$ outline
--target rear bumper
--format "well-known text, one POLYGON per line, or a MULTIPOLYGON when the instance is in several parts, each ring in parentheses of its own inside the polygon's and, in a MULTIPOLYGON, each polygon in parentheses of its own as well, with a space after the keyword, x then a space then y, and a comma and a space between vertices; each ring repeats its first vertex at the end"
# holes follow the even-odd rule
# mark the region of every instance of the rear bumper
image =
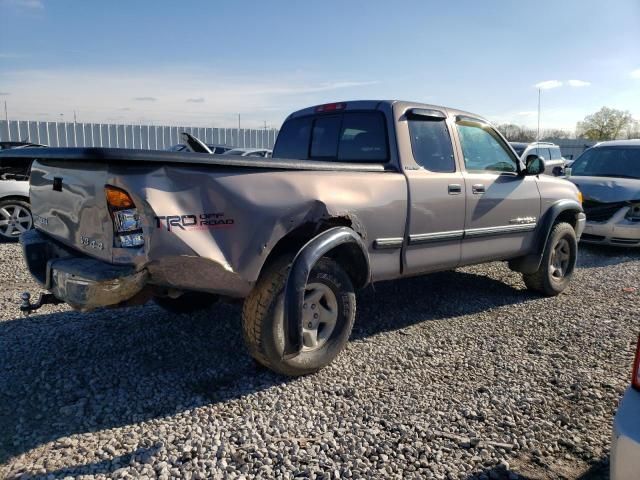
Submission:
POLYGON ((610 464, 610 476, 611 480, 617 480, 637 478, 640 471, 640 393, 630 387, 625 393, 620 402, 618 410, 614 419, 610 464))
POLYGON ((146 285, 148 274, 146 270, 136 271, 132 265, 114 265, 85 256, 56 242, 49 237, 36 230, 30 230, 20 237, 24 257, 28 268, 33 277, 45 288, 50 291, 59 299, 79 310, 86 311, 101 307, 118 305, 136 296, 146 285))

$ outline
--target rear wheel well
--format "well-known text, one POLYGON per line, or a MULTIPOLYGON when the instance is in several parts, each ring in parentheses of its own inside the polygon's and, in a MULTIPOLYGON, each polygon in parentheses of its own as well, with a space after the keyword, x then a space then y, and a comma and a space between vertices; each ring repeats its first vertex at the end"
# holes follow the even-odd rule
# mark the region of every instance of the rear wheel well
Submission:
MULTIPOLYGON (((288 254, 294 255, 310 240, 319 234, 333 227, 352 227, 351 221, 343 217, 335 217, 325 219, 318 223, 308 222, 296 228, 279 240, 268 256, 261 270, 263 271, 276 260, 282 256, 288 254)), ((349 276, 355 288, 361 288, 368 283, 368 267, 366 255, 358 246, 352 243, 345 243, 331 250, 324 256, 334 259, 345 271, 349 276)))

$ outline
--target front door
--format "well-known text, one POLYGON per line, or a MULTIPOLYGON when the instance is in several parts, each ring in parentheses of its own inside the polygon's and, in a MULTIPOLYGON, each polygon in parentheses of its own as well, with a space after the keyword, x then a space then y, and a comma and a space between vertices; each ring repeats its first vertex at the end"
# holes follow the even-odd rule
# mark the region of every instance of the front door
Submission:
POLYGON ((534 230, 539 219, 541 204, 536 177, 519 175, 519 161, 501 136, 485 122, 467 117, 457 117, 456 126, 465 170, 463 174, 466 191, 466 199, 465 230, 461 256, 463 265, 495 259, 507 259, 516 257, 527 252, 534 241, 534 230))

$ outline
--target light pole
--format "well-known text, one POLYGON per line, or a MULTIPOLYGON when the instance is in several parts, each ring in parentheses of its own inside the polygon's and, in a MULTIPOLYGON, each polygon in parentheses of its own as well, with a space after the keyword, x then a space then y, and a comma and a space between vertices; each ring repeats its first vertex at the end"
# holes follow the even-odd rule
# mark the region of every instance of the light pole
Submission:
POLYGON ((541 107, 541 88, 538 88, 538 108, 537 129, 537 138, 536 136, 537 141, 540 141, 540 127, 541 107))

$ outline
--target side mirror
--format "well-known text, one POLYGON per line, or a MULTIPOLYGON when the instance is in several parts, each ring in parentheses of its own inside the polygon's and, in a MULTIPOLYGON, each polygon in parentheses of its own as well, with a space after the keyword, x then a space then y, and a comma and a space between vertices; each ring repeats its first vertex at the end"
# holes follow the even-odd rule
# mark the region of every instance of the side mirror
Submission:
POLYGON ((564 171, 564 168, 560 166, 557 166, 553 168, 552 173, 555 176, 562 176, 564 171))
POLYGON ((543 159, 537 155, 528 155, 525 162, 526 166, 526 175, 538 175, 544 173, 545 169, 545 163, 543 159))
POLYGON ((571 175, 572 168, 571 167, 567 167, 564 169, 564 173, 566 177, 570 177, 571 175))

